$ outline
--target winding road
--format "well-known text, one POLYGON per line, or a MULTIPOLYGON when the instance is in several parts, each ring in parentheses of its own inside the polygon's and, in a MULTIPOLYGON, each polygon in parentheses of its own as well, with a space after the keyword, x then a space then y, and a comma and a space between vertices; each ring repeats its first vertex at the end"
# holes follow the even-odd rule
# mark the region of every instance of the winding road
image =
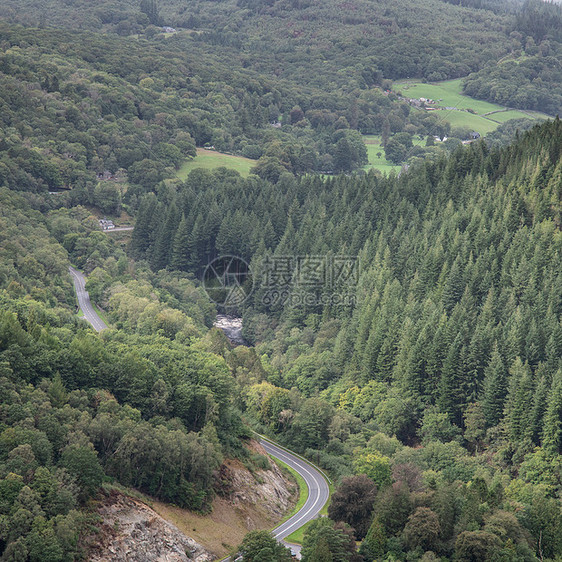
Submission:
POLYGON ((309 493, 307 500, 299 511, 272 531, 273 536, 290 548, 295 555, 300 559, 300 546, 285 542, 284 539, 310 521, 316 518, 328 500, 330 495, 329 485, 325 476, 316 468, 305 460, 282 448, 270 441, 260 436, 260 443, 269 455, 282 461, 296 471, 305 480, 309 493))
MULTIPOLYGON (((297 472, 305 481, 308 488, 308 497, 301 509, 287 520, 272 530, 272 535, 292 551, 293 555, 300 559, 301 546, 283 540, 310 521, 316 518, 329 499, 330 494, 329 483, 324 474, 306 460, 283 448, 261 435, 256 434, 260 443, 269 455, 285 463, 297 472)), ((231 562, 233 558, 227 557, 220 562, 231 562)))
POLYGON ((89 295, 85 288, 86 278, 81 272, 72 267, 68 267, 73 280, 75 290, 80 308, 84 314, 84 319, 90 323, 97 332, 107 329, 107 325, 103 322, 92 306, 89 295))
MULTIPOLYGON (((308 497, 301 509, 287 520, 275 528, 272 533, 275 538, 286 546, 300 559, 300 545, 287 543, 284 539, 301 527, 317 517, 329 498, 330 492, 328 480, 318 469, 304 459, 281 447, 258 433, 258 440, 268 454, 284 463, 296 471, 304 480, 308 488, 308 497)), ((84 318, 98 331, 108 328, 93 308, 88 293, 85 288, 86 277, 75 268, 69 267, 79 304, 84 314, 84 318)), ((232 559, 228 558, 222 562, 228 562, 232 559)))

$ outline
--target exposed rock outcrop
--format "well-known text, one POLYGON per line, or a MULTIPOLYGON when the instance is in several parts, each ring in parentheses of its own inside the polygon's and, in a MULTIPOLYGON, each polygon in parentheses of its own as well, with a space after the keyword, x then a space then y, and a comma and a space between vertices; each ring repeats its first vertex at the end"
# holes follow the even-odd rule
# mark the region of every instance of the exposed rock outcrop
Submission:
MULTIPOLYGON (((269 470, 257 470, 253 473, 240 463, 236 461, 227 461, 221 466, 219 478, 222 486, 219 492, 221 496, 229 499, 233 505, 241 508, 251 506, 257 507, 269 521, 278 521, 289 509, 294 504, 296 488, 281 472, 275 463, 271 461, 269 470)), ((253 452, 267 457, 267 453, 259 443, 251 440, 249 447, 253 452)), ((248 520, 248 528, 252 529, 256 527, 248 520)))
POLYGON ((115 562, 208 562, 217 559, 199 544, 179 531, 179 529, 165 520, 149 507, 141 502, 112 490, 96 510, 102 519, 100 532, 92 541, 95 545, 87 558, 92 562, 110 561, 115 562))
POLYGON ((101 519, 100 532, 90 537, 85 546, 89 549, 88 560, 95 562, 209 562, 227 555, 231 548, 240 543, 249 530, 272 528, 294 505, 298 496, 298 487, 286 477, 272 460, 267 470, 267 454, 258 442, 251 440, 247 445, 251 453, 264 456, 256 463, 250 464, 252 471, 239 460, 227 459, 216 473, 214 486, 217 494, 213 502, 213 511, 206 516, 153 500, 154 510, 140 501, 114 490, 107 494, 99 503, 97 512, 101 519))

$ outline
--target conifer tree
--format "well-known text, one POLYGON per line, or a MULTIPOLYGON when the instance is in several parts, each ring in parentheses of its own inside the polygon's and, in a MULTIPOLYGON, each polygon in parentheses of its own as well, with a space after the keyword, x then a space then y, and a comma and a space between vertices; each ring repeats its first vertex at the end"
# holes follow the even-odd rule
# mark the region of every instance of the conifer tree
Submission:
POLYGON ((507 370, 500 354, 496 342, 489 362, 484 372, 483 395, 482 406, 488 427, 496 426, 502 417, 504 408, 504 403, 507 392, 507 370))
POLYGON ((460 370, 462 364, 461 359, 461 355, 463 350, 461 334, 458 334, 450 348, 444 363, 439 383, 437 405, 441 411, 449 414, 451 420, 458 425, 461 425, 460 410, 464 400, 462 393, 461 382, 462 378, 460 370))
POLYGON ((151 259, 151 266, 156 271, 164 268, 168 265, 173 249, 173 243, 179 221, 178 210, 174 202, 172 202, 168 210, 165 220, 161 223, 153 248, 151 259))
POLYGON ((537 372, 539 379, 537 387, 533 395, 533 400, 528 425, 525 432, 525 436, 533 443, 536 445, 540 444, 541 431, 543 427, 543 420, 547 406, 549 387, 547 380, 547 376, 544 374, 539 377, 539 370, 541 369, 542 365, 537 372))
POLYGON ((152 192, 144 197, 141 201, 137 215, 135 226, 131 239, 131 251, 134 257, 141 259, 145 256, 150 244, 151 238, 151 229, 156 203, 156 197, 152 192))
POLYGON ((364 540, 362 541, 359 553, 364 556, 366 560, 376 560, 384 555, 386 548, 386 538, 383 524, 381 522, 379 517, 375 515, 364 540))
POLYGON ((505 408, 505 421, 509 437, 515 444, 522 438, 530 417, 529 406, 532 402, 533 383, 531 370, 528 363, 523 364, 521 358, 517 357, 509 372, 510 376, 508 393, 505 408))
POLYGON ((457 256, 452 266, 448 276, 446 284, 443 291, 443 295, 442 299, 445 310, 450 314, 456 303, 460 301, 464 291, 464 282, 460 258, 457 256))
POLYGON ((190 247, 189 248, 190 236, 189 227, 184 214, 181 219, 173 240, 171 261, 170 262, 171 269, 182 271, 188 271, 191 262, 190 247))
POLYGON ((200 266, 205 266, 214 254, 209 253, 205 245, 205 230, 202 217, 198 216, 193 225, 193 228, 189 236, 188 245, 188 254, 189 258, 188 269, 196 272, 200 266))
POLYGON ((554 376, 551 391, 548 399, 548 403, 544 418, 544 423, 542 437, 542 442, 545 449, 554 454, 559 454, 562 450, 562 369, 559 369, 554 376))

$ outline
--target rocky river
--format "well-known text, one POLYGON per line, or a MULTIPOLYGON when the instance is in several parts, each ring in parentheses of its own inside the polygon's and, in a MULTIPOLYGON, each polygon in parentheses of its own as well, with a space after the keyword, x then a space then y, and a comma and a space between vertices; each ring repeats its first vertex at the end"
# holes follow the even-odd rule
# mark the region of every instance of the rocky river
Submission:
POLYGON ((247 344, 242 335, 242 318, 223 314, 218 314, 214 323, 214 326, 222 330, 233 345, 247 345, 247 344))

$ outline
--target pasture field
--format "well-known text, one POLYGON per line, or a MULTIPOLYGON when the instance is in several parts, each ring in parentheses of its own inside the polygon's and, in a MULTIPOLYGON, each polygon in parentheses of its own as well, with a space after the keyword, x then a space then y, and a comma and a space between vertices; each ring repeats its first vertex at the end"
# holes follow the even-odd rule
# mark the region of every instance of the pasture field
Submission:
POLYGON ((177 174, 180 179, 184 180, 193 169, 201 168, 211 170, 220 167, 224 167, 236 170, 245 178, 250 174, 250 169, 256 165, 256 161, 244 157, 225 154, 213 150, 209 150, 202 148, 197 148, 197 156, 193 159, 183 163, 177 174))
MULTIPOLYGON (((382 145, 382 140, 380 135, 362 135, 367 148, 368 158, 369 164, 363 167, 367 170, 374 168, 384 173, 388 173, 394 170, 394 171, 398 172, 402 166, 393 164, 385 158, 384 148, 382 145), (376 156, 381 152, 381 157, 376 156)), ((412 140, 413 144, 424 146, 425 144, 425 139, 420 139, 416 135, 412 140)))
POLYGON ((505 109, 503 106, 485 101, 475 99, 462 94, 462 79, 456 79, 433 84, 429 83, 421 83, 406 81, 400 81, 395 84, 395 89, 402 92, 403 95, 410 98, 418 98, 423 97, 437 101, 436 106, 443 107, 455 107, 460 110, 472 109, 479 115, 493 111, 505 109))
POLYGON ((498 122, 503 123, 509 120, 514 119, 520 119, 525 118, 529 119, 544 118, 548 118, 549 116, 542 114, 533 114, 530 112, 526 112, 518 110, 511 110, 507 111, 501 112, 491 114, 487 116, 488 118, 498 122))
POLYGON ((364 142, 366 143, 369 164, 363 167, 366 170, 374 168, 384 173, 388 173, 392 171, 399 171, 402 167, 393 164, 385 158, 384 148, 381 143, 381 135, 363 135, 364 142), (381 157, 376 156, 381 152, 381 157))
POLYGON ((437 113, 442 120, 450 123, 452 127, 456 127, 469 128, 483 136, 497 129, 499 123, 497 122, 482 116, 463 111, 448 111, 444 110, 437 113))
POLYGON ((411 80, 404 80, 395 82, 394 89, 405 97, 410 98, 425 98, 435 100, 435 106, 441 109, 436 113, 442 120, 450 122, 452 127, 468 127, 478 132, 483 136, 493 131, 501 124, 511 119, 526 118, 530 119, 549 118, 549 116, 538 112, 511 110, 503 106, 485 101, 472 98, 462 93, 462 78, 438 83, 422 83, 411 80))

